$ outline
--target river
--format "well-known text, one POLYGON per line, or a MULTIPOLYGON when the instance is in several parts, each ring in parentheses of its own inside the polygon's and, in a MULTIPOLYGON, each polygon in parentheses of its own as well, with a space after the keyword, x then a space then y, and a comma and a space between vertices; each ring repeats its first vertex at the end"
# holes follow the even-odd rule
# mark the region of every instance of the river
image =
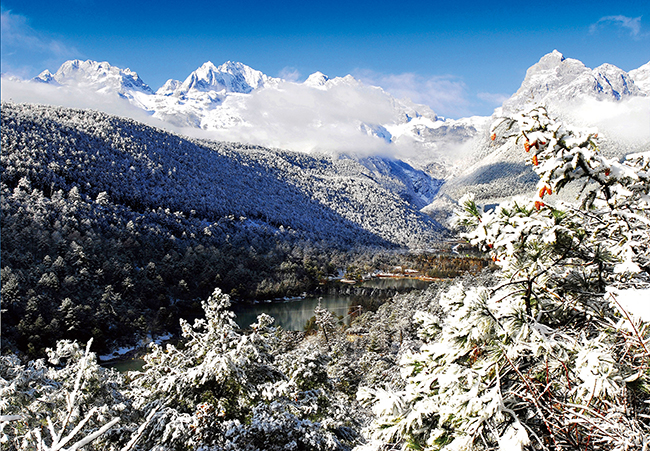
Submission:
POLYGON ((355 310, 361 304, 366 304, 367 297, 376 296, 382 292, 386 295, 392 295, 396 291, 425 290, 432 282, 411 278, 375 278, 352 285, 339 284, 335 290, 328 290, 322 294, 286 300, 278 300, 254 303, 239 303, 233 304, 232 309, 237 316, 236 321, 241 328, 247 328, 256 321, 258 315, 265 313, 275 318, 275 325, 280 325, 283 329, 297 331, 302 330, 313 315, 320 298, 322 307, 343 318, 344 323, 349 325, 351 317, 348 315, 351 310, 355 310))
MULTIPOLYGON (((350 285, 338 283, 329 284, 322 294, 314 295, 286 300, 277 300, 253 303, 235 303, 230 307, 236 315, 235 322, 242 328, 247 328, 256 321, 258 315, 265 313, 275 318, 274 325, 279 326, 286 330, 299 331, 303 330, 309 321, 314 315, 314 311, 320 299, 322 307, 341 317, 345 324, 349 324, 351 319, 350 311, 358 308, 359 304, 367 304, 376 297, 387 298, 398 292, 426 289, 432 282, 411 278, 377 278, 350 285)), ((114 368, 121 372, 141 370, 144 363, 142 359, 136 358, 125 360, 115 360, 104 363, 105 366, 114 368)))
POLYGON ((256 321, 258 315, 265 313, 275 318, 274 325, 278 325, 287 330, 302 330, 313 315, 320 298, 321 306, 338 316, 343 316, 349 325, 349 318, 348 314, 350 307, 355 305, 350 296, 335 294, 325 294, 318 297, 310 296, 296 299, 257 303, 253 304, 245 303, 233 304, 232 309, 237 316, 235 320, 241 328, 247 328, 256 321))

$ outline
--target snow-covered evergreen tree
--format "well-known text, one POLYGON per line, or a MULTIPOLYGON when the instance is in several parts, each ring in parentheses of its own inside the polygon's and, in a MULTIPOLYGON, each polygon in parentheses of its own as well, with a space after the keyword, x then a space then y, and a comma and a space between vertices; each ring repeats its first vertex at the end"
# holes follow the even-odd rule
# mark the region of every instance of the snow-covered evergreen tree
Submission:
POLYGON ((447 315, 442 319, 422 312, 419 316, 424 347, 402 359, 402 373, 407 385, 401 391, 361 390, 359 398, 371 405, 377 417, 369 432, 374 449, 388 443, 419 449, 442 450, 586 449, 619 450, 646 449, 650 444, 649 394, 650 390, 649 314, 650 184, 650 152, 629 155, 622 163, 599 155, 595 131, 577 132, 550 118, 543 106, 504 120, 494 127, 493 141, 521 140, 540 181, 535 199, 516 199, 487 212, 475 203, 471 195, 464 198, 457 222, 469 230, 464 237, 491 254, 502 271, 497 286, 475 287, 459 284, 446 293, 440 303, 447 315), (571 183, 583 183, 580 206, 548 199, 571 183))
POLYGON ((130 439, 131 430, 129 426, 130 404, 123 393, 123 378, 117 372, 100 367, 90 349, 91 341, 84 350, 77 342, 59 341, 55 349, 47 349, 49 360, 41 359, 24 364, 14 355, 0 356, 0 441, 3 449, 54 451, 58 450, 95 449, 129 449, 121 447, 120 443, 126 446, 130 439))
POLYGON ((207 317, 195 321, 193 325, 181 320, 184 340, 181 347, 169 344, 164 348, 154 344, 146 358, 145 372, 134 376, 131 395, 136 408, 144 412, 159 409, 143 437, 145 445, 162 450, 195 448, 206 446, 210 449, 238 450, 251 449, 279 450, 286 449, 325 450, 348 449, 357 437, 346 424, 345 406, 334 397, 326 370, 327 359, 316 349, 309 347, 279 355, 279 331, 272 326, 273 318, 261 314, 249 333, 240 330, 233 319, 228 296, 217 290, 202 304, 207 317))

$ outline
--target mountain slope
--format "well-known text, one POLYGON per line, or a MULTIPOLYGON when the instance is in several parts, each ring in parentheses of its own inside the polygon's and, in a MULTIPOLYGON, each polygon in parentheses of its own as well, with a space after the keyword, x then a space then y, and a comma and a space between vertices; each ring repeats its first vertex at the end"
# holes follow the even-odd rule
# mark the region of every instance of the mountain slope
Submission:
MULTIPOLYGON (((518 91, 498 108, 488 122, 494 122, 500 117, 518 112, 535 104, 545 104, 549 113, 575 126, 584 127, 598 127, 603 142, 600 150, 611 158, 650 148, 650 100, 645 82, 648 77, 648 64, 628 74, 615 66, 604 64, 594 69, 587 68, 578 60, 566 58, 556 50, 543 57, 527 71, 527 75, 518 91)), ((455 177, 448 179, 439 192, 445 198, 458 199, 467 192, 474 192, 480 201, 497 203, 508 197, 533 191, 538 178, 526 162, 528 155, 519 148, 490 141, 487 128, 473 141, 474 153, 466 160, 470 163, 455 177)), ((434 216, 440 213, 436 203, 424 209, 434 216)), ((566 190, 567 195, 571 195, 571 190, 566 190)))
POLYGON ((650 61, 648 63, 636 69, 629 72, 630 77, 633 79, 636 86, 647 95, 650 95, 650 61))
POLYGON ((633 151, 648 139, 640 132, 636 143, 628 143, 631 124, 642 122, 644 116, 643 103, 650 93, 648 82, 650 70, 647 64, 629 73, 607 63, 592 70, 580 62, 553 51, 530 68, 518 91, 499 108, 491 118, 478 117, 442 121, 429 107, 394 98, 380 88, 365 85, 351 76, 331 78, 319 72, 314 73, 303 83, 293 83, 270 77, 243 64, 230 62, 217 67, 208 61, 182 81, 170 80, 154 94, 132 71, 107 67, 107 63, 81 62, 66 62, 56 74, 42 73, 38 80, 45 83, 76 85, 122 97, 161 121, 161 126, 171 124, 186 133, 199 136, 195 129, 206 130, 213 139, 242 142, 306 152, 321 152, 349 155, 368 169, 375 180, 419 209, 435 195, 442 179, 447 181, 441 193, 455 199, 467 189, 481 191, 488 197, 514 194, 528 188, 532 174, 518 153, 507 149, 496 148, 487 138, 489 125, 497 117, 515 112, 537 103, 545 104, 551 113, 580 126, 599 126, 607 136, 603 151, 618 155, 633 151), (399 160, 391 158, 368 160, 366 156, 394 155, 410 167, 401 171, 399 160))
POLYGON ((540 104, 561 104, 581 101, 587 98, 592 98, 598 100, 617 100, 646 94, 634 83, 633 77, 617 67, 610 64, 604 64, 594 69, 590 69, 578 60, 564 57, 559 51, 555 50, 541 58, 539 62, 529 68, 525 78, 517 92, 503 104, 503 112, 507 114, 520 110, 527 105, 540 104))
POLYGON ((96 112, 5 103, 3 107, 3 160, 12 167, 4 176, 10 186, 15 186, 22 176, 51 180, 60 189, 68 190, 77 185, 81 193, 94 197, 105 191, 109 198, 139 211, 168 209, 199 218, 209 224, 229 215, 244 216, 271 225, 289 227, 306 238, 350 246, 356 243, 419 246, 436 241, 439 227, 375 181, 367 168, 351 160, 325 156, 319 157, 246 145, 190 140, 128 120, 96 112), (23 166, 49 168, 38 175, 23 166), (20 145, 26 141, 40 143, 38 147, 20 145))
POLYGON ((443 228, 386 188, 369 169, 349 158, 310 155, 255 146, 189 139, 127 119, 95 111, 22 104, 3 103, 1 107, 2 295, 2 342, 36 355, 59 339, 94 340, 100 350, 111 346, 113 341, 177 328, 177 317, 195 314, 199 299, 203 299, 217 286, 236 299, 269 299, 313 290, 323 278, 363 254, 372 255, 395 249, 435 247, 440 241, 443 228))

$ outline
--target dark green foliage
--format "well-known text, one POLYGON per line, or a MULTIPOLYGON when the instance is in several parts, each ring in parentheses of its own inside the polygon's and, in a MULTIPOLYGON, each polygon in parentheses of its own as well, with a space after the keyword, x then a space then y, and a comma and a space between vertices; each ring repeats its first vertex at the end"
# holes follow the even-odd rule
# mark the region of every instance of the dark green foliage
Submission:
POLYGON ((5 103, 2 107, 2 266, 3 344, 28 352, 32 357, 41 356, 44 348, 64 338, 86 341, 94 336, 96 350, 104 350, 118 338, 132 340, 135 336, 176 329, 178 316, 192 317, 201 313, 195 300, 207 297, 216 285, 236 299, 264 299, 301 293, 312 289, 336 267, 340 267, 349 249, 364 245, 393 246, 409 237, 384 229, 369 229, 368 221, 427 239, 433 236, 435 225, 420 218, 413 222, 408 216, 416 214, 397 197, 380 192, 382 214, 392 215, 389 221, 378 221, 363 211, 374 185, 363 175, 338 175, 339 171, 352 173, 354 163, 247 146, 193 141, 128 120, 97 112, 5 103))

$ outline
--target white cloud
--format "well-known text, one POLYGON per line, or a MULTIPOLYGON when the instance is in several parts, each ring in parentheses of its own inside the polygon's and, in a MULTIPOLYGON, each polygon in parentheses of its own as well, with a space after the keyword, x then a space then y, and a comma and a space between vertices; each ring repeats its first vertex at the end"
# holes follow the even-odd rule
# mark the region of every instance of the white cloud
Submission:
POLYGON ((70 86, 55 86, 43 83, 19 80, 3 77, 0 87, 2 101, 12 101, 18 103, 35 103, 76 108, 82 108, 99 110, 112 114, 124 117, 128 117, 160 127, 162 122, 153 118, 142 110, 133 106, 126 100, 111 94, 103 94, 91 90, 70 86))
POLYGON ((395 112, 389 97, 380 90, 371 87, 342 83, 325 90, 316 89, 300 84, 285 81, 276 89, 266 89, 255 91, 249 96, 244 97, 234 96, 227 99, 222 106, 227 112, 235 102, 241 103, 229 111, 235 111, 245 122, 230 127, 208 132, 213 139, 251 143, 306 152, 316 152, 377 153, 388 152, 390 146, 384 141, 376 137, 367 135, 360 130, 361 123, 374 125, 389 122, 394 119, 395 112))
POLYGON ((564 106, 565 115, 573 123, 580 126, 596 127, 605 139, 610 139, 628 145, 632 149, 641 149, 646 150, 650 141, 650 97, 643 97, 639 96, 616 102, 610 101, 600 101, 592 99, 586 100, 578 105, 573 103, 564 106))
POLYGON ((641 16, 634 18, 621 15, 614 15, 610 16, 601 17, 595 24, 590 25, 590 32, 594 33, 599 30, 599 29, 608 25, 612 25, 628 31, 632 37, 639 37, 641 34, 641 16))
POLYGON ((355 76, 367 84, 381 87, 396 98, 407 98, 416 103, 428 105, 439 115, 451 117, 462 117, 471 114, 470 103, 467 98, 467 88, 464 82, 455 76, 447 75, 439 75, 428 77, 413 73, 391 74, 380 74, 365 70, 355 71, 355 76))
POLYGON ((280 83, 279 89, 266 89, 255 91, 250 95, 228 97, 220 108, 212 111, 213 115, 232 114, 244 120, 217 130, 178 127, 153 117, 144 111, 132 105, 126 100, 110 93, 104 94, 87 89, 73 86, 58 86, 3 77, 0 87, 2 101, 48 104, 67 107, 97 109, 108 113, 131 118, 160 128, 194 137, 248 143, 306 152, 314 152, 370 154, 388 154, 397 150, 382 139, 363 133, 360 128, 362 122, 371 125, 389 122, 394 119, 395 110, 389 97, 379 89, 365 86, 352 86, 344 83, 332 87, 326 91, 291 82, 280 83))
POLYGON ((77 49, 32 28, 29 24, 28 19, 24 16, 12 13, 12 11, 2 9, 1 14, 1 39, 2 71, 24 77, 34 76, 33 70, 42 70, 44 66, 59 65, 63 61, 81 55, 77 49), (41 66, 36 68, 32 67, 35 63, 41 66))
MULTIPOLYGON (((160 120, 133 106, 126 100, 110 94, 103 94, 72 86, 59 86, 2 78, 2 99, 17 102, 39 103, 69 107, 99 109, 108 113, 132 118, 150 125, 193 137, 254 144, 304 152, 393 156, 399 158, 428 158, 449 161, 459 158, 463 153, 458 145, 450 142, 443 145, 424 145, 416 139, 405 134, 392 143, 369 132, 373 128, 381 133, 389 133, 380 125, 389 125, 404 120, 404 112, 413 115, 414 110, 427 117, 431 112, 426 106, 409 104, 400 105, 382 89, 366 85, 351 78, 331 80, 326 89, 317 89, 300 83, 282 82, 277 87, 258 90, 248 95, 229 95, 220 106, 208 113, 207 122, 222 125, 215 130, 175 126, 160 120)), ((174 122, 174 112, 170 111, 165 119, 174 122)))
POLYGON ((299 80, 301 75, 299 71, 296 68, 288 66, 282 69, 279 74, 279 77, 285 80, 295 82, 299 80))

